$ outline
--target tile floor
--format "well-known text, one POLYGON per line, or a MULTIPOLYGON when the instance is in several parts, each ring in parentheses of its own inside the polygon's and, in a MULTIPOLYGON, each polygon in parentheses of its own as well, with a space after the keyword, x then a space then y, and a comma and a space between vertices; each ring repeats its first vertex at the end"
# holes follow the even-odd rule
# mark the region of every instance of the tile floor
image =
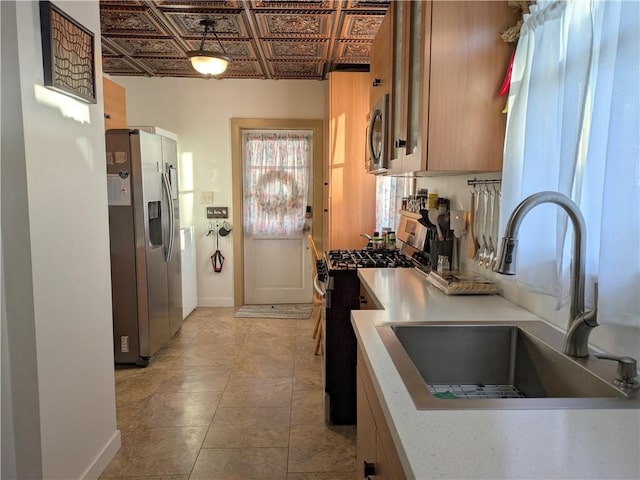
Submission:
POLYGON ((181 330, 152 360, 147 368, 116 368, 116 387, 117 422, 122 435, 122 446, 100 478, 128 480, 185 480, 189 479, 350 480, 355 477, 355 426, 325 426, 323 415, 322 377, 320 357, 314 355, 313 320, 298 320, 233 318, 234 308, 199 308, 188 317, 181 330))

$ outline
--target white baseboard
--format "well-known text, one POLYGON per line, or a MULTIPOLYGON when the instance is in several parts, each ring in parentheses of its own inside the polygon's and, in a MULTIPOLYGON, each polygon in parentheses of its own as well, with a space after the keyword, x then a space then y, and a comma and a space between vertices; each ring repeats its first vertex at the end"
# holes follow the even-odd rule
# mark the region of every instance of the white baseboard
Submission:
POLYGON ((116 430, 114 434, 97 457, 92 464, 81 477, 82 479, 91 480, 98 479, 99 477, 109 464, 120 448, 121 446, 121 435, 120 430, 116 430))
POLYGON ((198 297, 198 307, 234 307, 234 302, 233 298, 229 298, 221 297, 218 298, 214 297, 198 297))

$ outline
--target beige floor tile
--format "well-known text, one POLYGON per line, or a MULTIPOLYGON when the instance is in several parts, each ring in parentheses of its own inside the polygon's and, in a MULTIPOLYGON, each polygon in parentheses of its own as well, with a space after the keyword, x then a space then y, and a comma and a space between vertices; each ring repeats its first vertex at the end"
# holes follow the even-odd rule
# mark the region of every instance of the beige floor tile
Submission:
POLYGON ((208 367, 184 367, 176 368, 168 374, 166 380, 159 384, 158 391, 189 392, 220 392, 224 391, 228 381, 231 369, 227 366, 222 368, 208 367))
POLYGON ((295 336, 296 334, 297 322, 300 320, 282 319, 254 319, 249 332, 250 336, 272 335, 277 336, 295 336))
POLYGON ((288 472, 292 473, 315 472, 355 472, 355 426, 340 426, 328 427, 322 424, 313 424, 311 425, 295 425, 291 427, 288 466, 288 472))
POLYGON ((263 377, 291 377, 293 374, 293 354, 285 355, 276 355, 272 354, 268 355, 240 354, 233 368, 232 375, 247 375, 263 377))
POLYGON ((241 350, 241 354, 246 355, 250 354, 257 355, 292 355, 295 351, 295 336, 281 336, 269 334, 258 336, 249 336, 243 345, 241 350))
POLYGON ((121 476, 162 475, 186 475, 190 473, 193 467, 206 432, 206 427, 167 427, 165 428, 133 429, 122 432, 122 446, 103 474, 105 478, 121 476))
POLYGON ((133 404, 139 404, 149 399, 155 392, 163 380, 162 375, 166 375, 166 373, 159 373, 155 374, 150 372, 145 373, 143 369, 139 374, 127 376, 120 381, 116 381, 115 389, 116 389, 116 407, 133 404))
POLYGON ((134 419, 135 424, 144 427, 160 427, 209 426, 215 414, 222 392, 162 392, 158 391, 151 398, 144 409, 139 412, 134 419))
POLYGON ((257 407, 280 407, 284 406, 288 407, 291 405, 292 391, 292 379, 288 377, 277 377, 273 378, 265 377, 241 376, 232 376, 227 384, 219 405, 221 407, 246 407, 250 406, 257 407))
POLYGON ((290 407, 256 407, 222 408, 217 410, 204 441, 203 448, 248 447, 287 447, 289 440, 290 407))
POLYGON ((235 346, 225 346, 217 347, 202 346, 204 347, 192 348, 185 352, 177 361, 175 365, 179 367, 201 367, 232 368, 236 360, 237 354, 235 346))
POLYGON ((225 448, 205 449, 201 450, 190 478, 190 480, 249 480, 256 479, 285 480, 287 465, 287 448, 247 448, 239 449, 225 448))
POLYGON ((101 476, 100 480, 106 479, 113 480, 188 480, 190 475, 159 475, 161 476, 153 475, 150 476, 144 475, 142 476, 127 476, 107 477, 101 476))
POLYGON ((322 372, 319 365, 311 363, 307 364, 296 363, 294 368, 293 381, 294 379, 293 386, 294 391, 303 390, 314 390, 322 389, 323 385, 322 376, 322 372))
POLYGON ((356 474, 354 469, 354 472, 338 472, 316 473, 289 473, 286 478, 289 480, 353 480, 356 474))
POLYGON ((323 399, 317 390, 299 390, 294 393, 291 408, 291 425, 320 424, 324 424, 324 408, 323 399))

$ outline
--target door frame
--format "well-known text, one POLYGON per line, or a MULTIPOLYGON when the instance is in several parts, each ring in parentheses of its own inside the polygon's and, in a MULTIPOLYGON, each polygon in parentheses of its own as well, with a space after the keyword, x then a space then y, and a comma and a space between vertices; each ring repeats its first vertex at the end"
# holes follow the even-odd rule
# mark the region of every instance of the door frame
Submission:
POLYGON ((322 119, 275 119, 253 118, 231 118, 232 175, 232 195, 233 213, 232 218, 237 234, 233 236, 234 307, 242 306, 244 301, 244 245, 243 222, 243 169, 242 146, 242 130, 308 130, 313 131, 313 147, 312 166, 313 178, 311 186, 313 190, 313 208, 312 225, 313 237, 319 251, 322 251, 323 225, 323 192, 324 136, 322 119))

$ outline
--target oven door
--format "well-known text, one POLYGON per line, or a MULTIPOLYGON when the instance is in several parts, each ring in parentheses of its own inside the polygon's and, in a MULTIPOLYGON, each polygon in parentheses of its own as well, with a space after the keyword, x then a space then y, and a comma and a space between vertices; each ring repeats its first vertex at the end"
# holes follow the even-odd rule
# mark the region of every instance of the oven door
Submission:
POLYGON ((368 169, 370 173, 379 174, 387 172, 388 162, 388 102, 389 95, 385 94, 377 103, 370 115, 369 125, 367 132, 367 144, 369 168, 368 169))

